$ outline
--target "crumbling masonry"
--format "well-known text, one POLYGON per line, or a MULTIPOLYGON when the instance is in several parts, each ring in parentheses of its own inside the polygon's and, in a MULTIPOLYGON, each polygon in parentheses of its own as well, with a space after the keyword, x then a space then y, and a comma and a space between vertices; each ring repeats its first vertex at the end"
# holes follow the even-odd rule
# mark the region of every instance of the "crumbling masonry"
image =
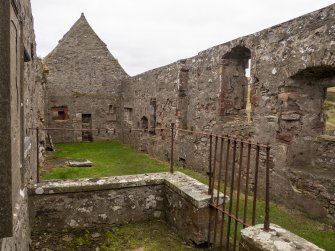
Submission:
MULTIPOLYGON (((36 183, 36 155, 41 159, 44 143, 44 135, 39 135, 40 142, 36 142, 37 136, 32 127, 102 128, 146 128, 148 132, 132 138, 116 134, 120 138, 163 160, 170 159, 169 137, 153 130, 158 127, 168 127, 174 122, 179 128, 233 135, 271 145, 271 187, 273 199, 289 206, 303 210, 313 217, 330 220, 335 223, 335 137, 324 135, 325 120, 323 105, 326 87, 335 86, 335 4, 285 23, 270 28, 211 48, 201 52, 197 56, 179 61, 132 77, 128 76, 82 16, 42 63, 36 56, 36 47, 31 9, 29 0, 2 0, 0 4, 0 132, 0 142, 4 142, 0 148, 0 250, 29 250, 30 226, 28 211, 28 186, 36 183), (245 69, 251 64, 250 82, 245 75, 245 69), (247 111, 247 100, 251 101, 251 113, 247 111)), ((206 172, 208 140, 204 138, 192 138, 177 134, 174 161, 199 171, 206 172)), ((92 140, 111 138, 103 130, 99 135, 86 133, 51 134, 55 142, 92 140)))
MULTIPOLYGON (((316 218, 328 218, 335 223, 335 171, 335 137, 324 135, 325 123, 323 104, 327 87, 335 86, 334 50, 335 46, 335 4, 325 8, 276 26, 211 48, 201 52, 195 57, 186 59, 131 77, 126 74, 91 28, 83 15, 79 19, 51 53, 46 58, 44 62, 49 70, 47 89, 47 101, 48 127, 85 128, 139 128, 148 129, 149 133, 145 133, 140 136, 122 137, 128 142, 163 160, 169 160, 169 138, 154 131, 158 127, 169 127, 172 122, 178 127, 192 130, 234 135, 262 143, 270 143, 273 148, 272 154, 272 198, 291 207, 297 208, 316 218), (248 79, 244 71, 251 65, 250 84, 250 96, 248 97, 248 79), (250 97, 251 113, 247 113, 247 101, 250 97), (61 110, 63 115, 58 115, 61 110)), ((190 140, 187 136, 177 135, 177 153, 174 157, 176 162, 203 172, 207 171, 208 140, 204 138, 190 140)), ((87 137, 84 133, 51 133, 55 142, 90 140, 111 137, 102 131, 99 135, 87 137)))

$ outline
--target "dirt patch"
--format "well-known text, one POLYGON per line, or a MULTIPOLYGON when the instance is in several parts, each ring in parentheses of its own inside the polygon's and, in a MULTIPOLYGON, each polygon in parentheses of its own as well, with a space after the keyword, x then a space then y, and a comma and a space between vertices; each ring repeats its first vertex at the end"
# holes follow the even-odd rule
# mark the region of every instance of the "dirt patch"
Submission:
POLYGON ((54 152, 47 152, 45 161, 42 166, 40 171, 42 176, 49 171, 54 168, 62 167, 66 167, 67 166, 66 164, 69 159, 67 158, 56 158, 54 154, 54 152))

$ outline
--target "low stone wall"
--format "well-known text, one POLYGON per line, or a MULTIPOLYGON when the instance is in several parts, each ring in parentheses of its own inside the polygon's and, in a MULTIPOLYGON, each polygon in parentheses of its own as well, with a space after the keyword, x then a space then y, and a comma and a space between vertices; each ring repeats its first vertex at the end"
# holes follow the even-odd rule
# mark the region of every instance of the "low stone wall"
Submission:
POLYGON ((208 203, 210 199, 207 186, 179 172, 173 174, 163 173, 113 177, 94 179, 86 179, 62 181, 54 181, 37 184, 29 189, 30 216, 32 228, 32 235, 38 235, 48 232, 61 232, 81 229, 111 227, 115 225, 122 225, 143 220, 160 219, 166 220, 185 241, 201 244, 207 242, 208 214, 209 210, 208 203))
POLYGON ((262 229, 264 225, 258 225, 246 228, 241 230, 240 251, 302 251, 300 250, 309 251, 325 251, 322 249, 302 238, 284 229, 277 225, 271 224, 269 232, 266 232, 262 229))

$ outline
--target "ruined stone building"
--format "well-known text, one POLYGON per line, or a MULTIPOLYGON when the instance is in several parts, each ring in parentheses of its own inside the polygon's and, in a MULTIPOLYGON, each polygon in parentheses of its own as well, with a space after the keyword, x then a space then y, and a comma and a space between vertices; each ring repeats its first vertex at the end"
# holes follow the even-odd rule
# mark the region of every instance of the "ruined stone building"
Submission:
MULTIPOLYGON (((162 133, 154 128, 169 128, 173 122, 179 128, 233 135, 249 140, 271 145, 271 190, 273 199, 286 205, 306 212, 313 217, 335 221, 335 137, 324 135, 325 121, 323 105, 327 88, 335 85, 335 4, 276 26, 205 50, 192 57, 131 77, 122 68, 82 15, 57 46, 42 62, 36 56, 36 47, 31 9, 29 0, 5 0, 0 2, 0 132, 0 250, 29 250, 30 230, 27 185, 36 183, 36 159, 44 145, 44 135, 40 135, 41 142, 36 142, 36 127, 70 128, 74 129, 105 128, 115 129, 134 128, 149 129, 144 133, 128 136, 119 133, 115 136, 163 160, 171 159, 168 132, 162 133), (251 67, 250 81, 246 78, 245 69, 251 67), (248 117, 247 100, 251 102, 251 111, 248 117)), ((174 161, 202 172, 207 172, 208 138, 177 134, 174 161)), ((81 141, 101 139, 108 139, 112 136, 103 131, 99 134, 82 131, 64 133, 50 132, 54 142, 81 141)))
MULTIPOLYGON (((100 128, 102 127, 111 129, 116 127, 117 115, 120 105, 120 94, 122 82, 128 76, 119 64, 117 60, 111 55, 106 46, 91 28, 83 14, 80 18, 63 38, 58 45, 44 60, 49 72, 48 76, 47 95, 48 126, 55 128, 84 129, 100 128)), ((54 132, 54 142, 81 141, 91 141, 93 138, 92 132, 54 132)), ((107 134, 102 131, 98 138, 102 139, 107 134)))
MULTIPOLYGON (((262 143, 269 143, 273 148, 272 184, 273 198, 280 202, 307 212, 313 217, 322 218, 327 217, 335 222, 335 163, 335 144, 334 137, 324 135, 326 121, 323 106, 327 88, 335 85, 334 51, 335 45, 335 4, 325 8, 276 26, 208 49, 191 58, 186 59, 131 77, 127 76, 114 58, 110 55, 105 46, 97 37, 82 16, 45 60, 49 73, 47 88, 48 92, 48 127, 57 127, 84 128, 86 116, 92 116, 90 126, 96 127, 135 128, 148 129, 149 133, 130 136, 127 141, 163 160, 169 160, 169 138, 155 131, 155 127, 169 127, 172 122, 178 127, 192 130, 234 135, 262 143), (249 65, 251 70, 249 85, 245 72, 249 65), (251 112, 248 119, 247 110, 247 99, 251 102, 251 112)), ((176 135, 178 152, 174 157, 177 163, 205 172, 207 167, 208 139, 191 139, 181 135, 176 135)), ((74 141, 83 141, 82 134, 65 138, 74 141)), ((66 140, 53 133, 54 140, 58 142, 66 140)))

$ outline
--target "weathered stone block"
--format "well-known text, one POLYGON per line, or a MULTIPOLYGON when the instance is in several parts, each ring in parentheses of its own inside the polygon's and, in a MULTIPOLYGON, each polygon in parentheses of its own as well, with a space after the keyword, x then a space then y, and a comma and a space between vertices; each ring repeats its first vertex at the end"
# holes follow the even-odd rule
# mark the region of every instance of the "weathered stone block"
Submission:
POLYGON ((67 165, 71 167, 90 167, 94 164, 91 161, 87 160, 70 160, 66 162, 67 165))
POLYGON ((300 120, 301 116, 301 114, 293 112, 284 112, 282 113, 281 114, 281 119, 284 120, 291 121, 300 120))
POLYGON ((246 228, 241 230, 240 251, 298 251, 302 250, 307 251, 325 251, 322 249, 302 238, 276 225, 273 224, 270 226, 271 230, 267 232, 263 230, 263 225, 258 225, 246 228))
POLYGON ((296 92, 289 92, 285 93, 281 93, 278 95, 278 99, 284 102, 288 102, 289 100, 294 101, 298 100, 299 96, 300 95, 296 92))

